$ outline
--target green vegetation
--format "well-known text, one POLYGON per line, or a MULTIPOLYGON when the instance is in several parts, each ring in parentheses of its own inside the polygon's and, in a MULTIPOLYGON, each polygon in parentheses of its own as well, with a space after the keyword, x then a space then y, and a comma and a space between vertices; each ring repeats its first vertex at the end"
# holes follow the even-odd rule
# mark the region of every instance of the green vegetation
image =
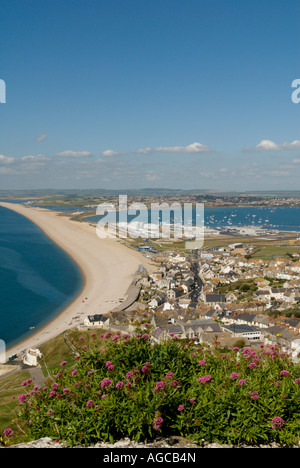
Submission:
POLYGON ((268 260, 273 259, 277 257, 282 257, 287 256, 291 259, 292 254, 299 254, 300 252, 300 246, 280 245, 263 245, 256 249, 256 250, 252 255, 253 258, 260 258, 268 260))
POLYGON ((291 362, 289 356, 281 353, 280 348, 272 346, 267 348, 222 350, 216 340, 212 348, 197 345, 194 341, 170 339, 158 344, 151 343, 148 333, 144 330, 134 336, 91 333, 84 336, 70 337, 81 355, 70 363, 65 360, 61 361, 43 388, 33 390, 31 381, 24 381, 23 392, 18 398, 20 405, 20 415, 18 423, 27 436, 21 433, 13 435, 8 431, 10 443, 14 443, 18 440, 34 440, 44 436, 68 442, 71 445, 83 444, 88 445, 101 440, 113 441, 126 437, 140 441, 175 435, 191 439, 200 444, 202 440, 234 444, 244 443, 253 444, 276 442, 290 447, 300 441, 300 367, 291 362))
POLYGON ((237 297, 237 301, 243 300, 245 301, 252 300, 253 294, 258 288, 256 284, 255 278, 251 279, 240 279, 229 284, 224 284, 220 285, 215 289, 221 294, 226 294, 232 291, 237 297))
POLYGON ((30 377, 29 371, 19 371, 9 375, 5 376, 0 379, 0 434, 2 434, 4 430, 8 425, 14 430, 18 430, 15 420, 17 415, 16 410, 19 409, 19 404, 17 398, 22 390, 22 382, 30 377))

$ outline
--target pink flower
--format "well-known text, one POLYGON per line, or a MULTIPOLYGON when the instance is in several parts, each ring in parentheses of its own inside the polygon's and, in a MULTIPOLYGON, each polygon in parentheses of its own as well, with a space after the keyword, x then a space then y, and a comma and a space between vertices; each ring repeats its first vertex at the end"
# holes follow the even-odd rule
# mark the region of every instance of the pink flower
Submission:
POLYGON ((259 398, 258 392, 256 391, 252 392, 249 392, 251 399, 256 400, 260 399, 259 398))
POLYGON ((272 429, 275 429, 282 430, 283 426, 284 426, 285 422, 281 417, 274 417, 272 420, 272 429))
POLYGON ((158 417, 155 419, 155 423, 158 424, 160 424, 161 425, 164 421, 162 417, 158 417))
POLYGON ((119 382, 116 384, 116 388, 118 389, 122 389, 124 385, 124 382, 119 382))
POLYGON ((164 382, 161 381, 157 382, 157 383, 153 391, 155 393, 159 390, 164 390, 166 385, 164 382))
POLYGON ((109 379, 105 378, 106 379, 103 379, 100 385, 102 389, 103 389, 111 385, 112 383, 113 382, 109 379))
POLYGON ((113 364, 112 363, 111 361, 107 361, 106 363, 106 367, 108 367, 113 364))
POLYGON ((189 401, 191 404, 195 404, 196 403, 196 399, 194 398, 190 398, 189 401))
POLYGON ((66 365, 68 363, 66 361, 62 361, 60 364, 61 367, 62 365, 62 367, 66 365))
POLYGON ((22 382, 22 384, 20 385, 25 386, 30 385, 30 384, 32 381, 32 379, 28 378, 30 379, 25 380, 27 381, 22 382))
POLYGON ((240 379, 238 383, 241 387, 243 385, 246 384, 246 380, 242 379, 240 379))
POLYGON ((49 408, 48 415, 53 415, 54 413, 54 412, 51 408, 50 410, 49 408))
POLYGON ((297 378, 294 380, 295 384, 300 384, 300 378, 297 378))
POLYGON ((211 376, 210 375, 206 375, 203 377, 198 379, 199 382, 201 383, 205 383, 210 381, 211 380, 211 376))
POLYGON ((290 372, 286 370, 282 370, 280 373, 280 376, 285 376, 286 374, 286 376, 290 375, 290 372))
POLYGON ((179 384, 180 383, 176 380, 172 380, 170 385, 174 387, 177 387, 179 384))
POLYGON ((168 372, 166 375, 167 378, 172 378, 174 374, 172 372, 168 372))
POLYGON ((78 372, 76 369, 72 371, 72 376, 75 376, 78 372))
POLYGON ((183 405, 179 405, 178 407, 178 411, 180 412, 184 410, 184 406, 183 405))
POLYGON ((143 339, 149 339, 149 335, 145 333, 146 334, 144 334, 140 337, 143 339))
POLYGON ((132 371, 128 371, 130 372, 127 372, 125 376, 126 376, 126 379, 131 379, 129 378, 133 377, 133 375, 134 375, 132 371))
POLYGON ((93 400, 89 400, 86 404, 87 407, 91 407, 95 405, 94 404, 93 400))
POLYGON ((199 362, 199 366, 206 366, 207 364, 205 360, 200 360, 199 362))
POLYGON ((3 432, 5 437, 12 437, 14 435, 13 431, 9 428, 8 428, 3 431, 5 432, 3 432))
POLYGON ((108 368, 109 371, 113 371, 115 367, 114 365, 109 365, 108 368))
POLYGON ((231 374, 230 377, 232 380, 236 380, 239 376, 239 374, 235 372, 231 374))
POLYGON ((152 424, 153 424, 154 429, 158 431, 159 430, 161 430, 161 427, 164 421, 162 417, 158 416, 153 422, 152 424))
POLYGON ((115 341, 119 339, 119 335, 115 335, 112 337, 112 341, 115 341))
POLYGON ((254 362, 252 362, 248 365, 246 366, 251 369, 255 367, 256 367, 256 363, 254 362))

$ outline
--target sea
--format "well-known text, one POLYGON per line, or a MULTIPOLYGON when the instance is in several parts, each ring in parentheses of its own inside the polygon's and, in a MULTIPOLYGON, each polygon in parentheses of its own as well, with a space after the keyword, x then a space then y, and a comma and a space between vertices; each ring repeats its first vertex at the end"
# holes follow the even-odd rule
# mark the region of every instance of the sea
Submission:
MULTIPOLYGON (((83 278, 77 265, 67 254, 54 243, 33 223, 23 216, 0 206, 0 340, 4 341, 7 349, 16 344, 45 325, 54 318, 70 303, 78 296, 83 284, 83 278)), ((266 230, 291 231, 300 232, 300 207, 220 207, 216 208, 204 208, 204 223, 206 227, 224 230, 231 228, 243 226, 261 227, 266 230)), ((76 212, 84 210, 75 206, 66 208, 53 205, 47 209, 76 212)), ((98 216, 89 216, 86 221, 96 221, 102 218, 98 216)), ((149 222, 149 217, 145 216, 145 222, 149 222)), ((133 215, 129 220, 134 220, 133 215)))
MULTIPOLYGON (((280 206, 276 207, 234 207, 230 206, 224 207, 204 207, 204 225, 208 228, 225 230, 242 227, 261 228, 266 230, 289 231, 300 232, 300 207, 284 207, 280 206)), ((149 210, 144 213, 137 213, 138 221, 146 223, 151 221, 151 213, 149 210)), ((86 221, 95 222, 105 218, 102 216, 90 216, 85 218, 86 221)), ((172 218, 171 213, 171 223, 182 222, 182 213, 172 218)), ((133 214, 128 218, 128 222, 136 220, 133 214)), ((160 216, 159 220, 164 219, 164 222, 168 222, 166 217, 160 216)))
POLYGON ((0 340, 3 340, 7 349, 26 338, 57 316, 67 305, 73 301, 80 292, 83 284, 83 279, 79 267, 67 254, 48 238, 39 227, 23 216, 6 208, 0 207, 0 340))

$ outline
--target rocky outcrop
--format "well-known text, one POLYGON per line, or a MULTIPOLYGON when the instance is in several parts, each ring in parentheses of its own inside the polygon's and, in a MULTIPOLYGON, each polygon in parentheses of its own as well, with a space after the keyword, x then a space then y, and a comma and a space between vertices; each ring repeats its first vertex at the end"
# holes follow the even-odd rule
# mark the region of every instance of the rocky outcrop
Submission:
MULTIPOLYGON (((216 443, 205 443, 201 446, 188 441, 180 437, 169 437, 171 438, 156 440, 155 442, 143 443, 138 443, 126 438, 112 444, 104 442, 100 442, 88 447, 80 446, 76 446, 72 448, 76 448, 117 449, 123 448, 128 449, 146 449, 150 448, 154 449, 159 448, 183 449, 184 448, 188 449, 193 448, 193 449, 210 448, 234 448, 232 445, 223 445, 216 443)), ((6 448, 57 448, 55 449, 64 448, 70 448, 69 446, 59 441, 55 441, 46 437, 38 440, 19 444, 8 447, 6 448)), ((235 448, 281 448, 277 443, 273 443, 269 445, 251 446, 251 447, 243 445, 235 448)), ((299 446, 292 448, 300 448, 299 446)))

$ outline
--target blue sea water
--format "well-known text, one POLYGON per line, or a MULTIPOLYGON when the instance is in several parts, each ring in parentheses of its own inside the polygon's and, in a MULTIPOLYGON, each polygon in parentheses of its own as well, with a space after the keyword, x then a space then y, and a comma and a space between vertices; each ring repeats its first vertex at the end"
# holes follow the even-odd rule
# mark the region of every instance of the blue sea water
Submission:
MULTIPOLYGON (((206 208, 204 205, 204 224, 206 227, 226 229, 227 228, 246 226, 258 227, 270 230, 289 231, 295 231, 300 232, 300 207, 226 207, 206 208)), ((149 212, 145 211, 142 215, 138 214, 138 221, 146 223, 150 220, 149 212)), ((85 218, 85 221, 96 222, 103 218, 100 216, 90 216, 85 218)), ((180 219, 174 219, 174 222, 181 222, 182 216, 180 213, 180 219)), ((128 222, 134 220, 134 216, 128 217, 128 222)))
POLYGON ((54 318, 60 312, 78 295, 82 287, 83 279, 80 270, 73 260, 61 249, 48 238, 36 225, 26 218, 12 211, 0 206, 0 339, 4 340, 7 348, 22 340, 54 318))

